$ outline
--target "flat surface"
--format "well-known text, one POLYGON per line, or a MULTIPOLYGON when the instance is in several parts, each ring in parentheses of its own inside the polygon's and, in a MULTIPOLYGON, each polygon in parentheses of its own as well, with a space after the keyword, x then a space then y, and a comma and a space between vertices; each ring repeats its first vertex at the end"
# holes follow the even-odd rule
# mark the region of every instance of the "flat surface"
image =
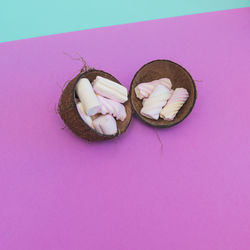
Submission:
POLYGON ((13 0, 11 1, 1 1, 0 10, 0 25, 1 29, 0 36, 0 42, 4 42, 14 40, 60 33, 107 26, 162 18, 214 11, 245 7, 250 7, 250 0, 211 0, 207 1, 195 0, 156 0, 152 1, 138 0, 128 0, 124 1, 110 0, 97 0, 93 1, 89 0, 73 0, 69 1, 49 0, 38 1, 30 0, 13 0))
POLYGON ((166 19, 58 35, 0 44, 0 73, 1 77, 0 104, 1 117, 0 126, 1 147, 0 152, 0 249, 9 250, 83 250, 153 250, 195 250, 249 250, 250 240, 250 181, 250 136, 249 95, 250 35, 249 31, 250 8, 166 19), (81 62, 70 58, 65 52, 76 58, 76 53, 81 54, 91 66, 110 72, 128 87, 136 71, 147 62, 161 57, 180 63, 190 72, 197 84, 198 98, 194 110, 184 122, 175 127, 157 132, 163 144, 162 150, 155 130, 134 118, 126 134, 114 141, 96 144, 89 144, 74 136, 64 125, 54 110, 60 95, 62 86, 80 70, 81 62))

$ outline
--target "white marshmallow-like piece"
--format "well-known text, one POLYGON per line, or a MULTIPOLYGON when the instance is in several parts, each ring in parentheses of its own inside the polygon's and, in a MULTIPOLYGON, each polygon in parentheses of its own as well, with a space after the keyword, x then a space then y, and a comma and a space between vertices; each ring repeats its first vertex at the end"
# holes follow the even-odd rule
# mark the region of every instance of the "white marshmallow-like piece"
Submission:
POLYGON ((101 106, 100 109, 100 113, 105 114, 110 114, 112 115, 118 120, 124 121, 126 117, 126 110, 123 104, 117 102, 107 98, 103 97, 99 95, 97 95, 97 97, 99 101, 101 106))
POLYGON ((168 88, 162 85, 157 85, 154 89, 153 91, 148 98, 143 100, 143 107, 140 112, 142 115, 151 119, 157 120, 159 119, 159 115, 161 111, 163 106, 166 105, 167 101, 170 97, 171 96, 170 91, 168 88))
POLYGON ((102 115, 97 118, 93 121, 93 125, 94 127, 99 133, 107 135, 113 135, 117 133, 117 125, 116 121, 113 116, 109 115, 102 115))
POLYGON ((186 101, 188 99, 189 95, 188 91, 184 88, 176 88, 174 91, 174 92, 164 108, 162 110, 160 113, 160 117, 164 119, 165 120, 172 121, 175 117, 178 112, 182 107, 186 101))
POLYGON ((100 104, 98 100, 90 82, 87 78, 81 78, 78 82, 76 86, 76 92, 83 106, 84 112, 89 116, 95 115, 99 111, 100 107, 100 104))
POLYGON ((135 91, 137 98, 141 99, 149 97, 149 96, 152 92, 155 87, 160 84, 163 85, 169 89, 173 88, 172 87, 172 84, 169 78, 163 78, 149 82, 141 83, 139 84, 135 87, 135 91))
POLYGON ((128 92, 126 88, 120 84, 117 83, 108 79, 104 78, 100 76, 97 76, 95 80, 93 82, 93 87, 96 93, 100 95, 108 98, 114 101, 116 101, 120 103, 123 103, 127 101, 128 99, 128 92))
POLYGON ((78 112, 80 115, 83 121, 92 128, 94 128, 93 125, 93 123, 91 117, 86 114, 83 108, 83 106, 81 102, 78 102, 76 105, 78 112))

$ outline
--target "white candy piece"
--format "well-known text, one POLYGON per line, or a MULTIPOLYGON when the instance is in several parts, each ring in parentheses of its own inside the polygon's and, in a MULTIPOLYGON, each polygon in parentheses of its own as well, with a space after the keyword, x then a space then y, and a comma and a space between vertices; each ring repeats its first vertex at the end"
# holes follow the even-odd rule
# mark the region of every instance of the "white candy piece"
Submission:
POLYGON ((164 108, 162 110, 160 113, 160 117, 164 119, 165 120, 172 121, 175 117, 178 112, 184 104, 188 98, 189 96, 189 95, 188 91, 184 88, 176 88, 173 93, 171 97, 164 108))
POLYGON ((103 115, 108 113, 112 115, 118 120, 124 121, 126 117, 126 110, 124 106, 122 104, 107 98, 97 95, 97 97, 99 101, 101 106, 100 107, 100 113, 104 114, 103 115))
POLYGON ((167 101, 170 97, 171 96, 170 91, 168 88, 162 85, 157 85, 154 89, 152 93, 150 94, 149 98, 143 100, 143 107, 140 112, 143 115, 151 119, 157 120, 159 119, 159 115, 161 111, 163 106, 167 103, 167 101))
POLYGON ((172 84, 170 80, 171 79, 165 78, 160 78, 162 79, 151 81, 152 82, 147 82, 138 84, 135 88, 135 91, 137 98, 141 99, 146 98, 150 95, 155 87, 160 84, 163 85, 169 89, 173 88, 172 87, 172 84))
POLYGON ((93 87, 96 93, 100 95, 121 103, 123 103, 127 101, 128 99, 128 92, 126 88, 120 84, 117 83, 108 79, 104 78, 100 76, 97 76, 95 80, 93 82, 93 87))
POLYGON ((91 117, 87 115, 84 111, 83 106, 81 102, 78 102, 76 105, 78 112, 85 123, 91 127, 92 128, 94 128, 93 125, 91 117))
POLYGON ((86 114, 89 116, 95 115, 99 111, 100 107, 100 104, 98 100, 90 82, 87 78, 81 78, 78 82, 76 86, 76 92, 83 106, 83 108, 86 114))
POLYGON ((102 115, 94 120, 93 123, 94 127, 99 133, 107 135, 113 135, 117 133, 117 125, 115 120, 112 115, 107 114, 109 115, 102 115))

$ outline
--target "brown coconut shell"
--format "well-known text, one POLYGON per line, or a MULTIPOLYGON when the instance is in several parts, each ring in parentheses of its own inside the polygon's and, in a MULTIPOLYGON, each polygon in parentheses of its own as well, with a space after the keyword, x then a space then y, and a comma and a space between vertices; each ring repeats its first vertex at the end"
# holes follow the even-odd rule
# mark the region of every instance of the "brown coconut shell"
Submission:
POLYGON ((185 119, 189 115, 193 108, 196 100, 197 95, 196 88, 194 81, 188 71, 177 63, 167 60, 156 60, 148 63, 143 66, 138 70, 133 79, 130 88, 130 94, 129 94, 133 110, 142 121, 151 126, 163 128, 167 128, 176 125, 185 119), (149 82, 162 78, 169 78, 172 83, 172 89, 183 87, 189 92, 189 97, 177 114, 175 118, 171 121, 163 120, 161 117, 157 120, 150 119, 140 114, 140 110, 142 109, 142 101, 136 97, 135 88, 138 84, 145 82, 149 82))
POLYGON ((99 133, 95 130, 90 127, 81 119, 80 115, 77 110, 75 102, 75 90, 77 82, 81 78, 88 78, 91 83, 98 75, 121 84, 115 77, 108 73, 100 70, 91 69, 85 72, 82 72, 69 82, 63 91, 61 95, 58 107, 59 113, 61 117, 64 122, 76 135, 89 141, 102 141, 112 139, 120 135, 125 132, 130 123, 132 115, 132 111, 130 101, 125 102, 124 104, 126 111, 127 115, 125 121, 117 121, 117 126, 118 130, 117 134, 113 135, 104 135, 99 133))

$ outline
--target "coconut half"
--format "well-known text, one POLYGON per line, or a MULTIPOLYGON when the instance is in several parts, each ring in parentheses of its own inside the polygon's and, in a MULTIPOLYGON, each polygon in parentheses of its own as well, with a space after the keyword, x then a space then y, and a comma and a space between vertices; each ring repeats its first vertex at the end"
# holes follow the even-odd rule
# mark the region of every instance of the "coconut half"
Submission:
POLYGON ((138 70, 133 79, 130 88, 130 92, 129 96, 132 106, 132 108, 140 119, 147 124, 151 126, 158 127, 167 128, 175 125, 179 123, 185 119, 189 115, 193 108, 196 101, 197 94, 195 85, 194 81, 188 71, 178 64, 174 62, 167 60, 156 60, 148 63, 143 66, 138 70), (161 78, 169 78, 172 83, 172 89, 183 87, 188 91, 189 97, 172 121, 164 120, 160 118, 157 120, 153 120, 146 117, 141 114, 140 111, 142 108, 142 101, 136 97, 135 88, 138 84, 151 81, 160 79, 161 78))
POLYGON ((89 141, 102 141, 112 139, 120 135, 125 132, 129 125, 132 117, 132 112, 131 105, 129 100, 123 104, 125 107, 127 115, 124 121, 117 121, 117 128, 118 132, 114 135, 104 135, 99 133, 95 130, 87 125, 82 119, 79 114, 76 107, 75 99, 76 97, 75 92, 76 84, 80 78, 87 78, 92 83, 97 76, 101 76, 108 79, 121 84, 115 77, 108 73, 101 70, 90 69, 90 70, 83 72, 79 74, 67 84, 61 95, 58 107, 59 113, 61 117, 64 122, 76 135, 89 141))

